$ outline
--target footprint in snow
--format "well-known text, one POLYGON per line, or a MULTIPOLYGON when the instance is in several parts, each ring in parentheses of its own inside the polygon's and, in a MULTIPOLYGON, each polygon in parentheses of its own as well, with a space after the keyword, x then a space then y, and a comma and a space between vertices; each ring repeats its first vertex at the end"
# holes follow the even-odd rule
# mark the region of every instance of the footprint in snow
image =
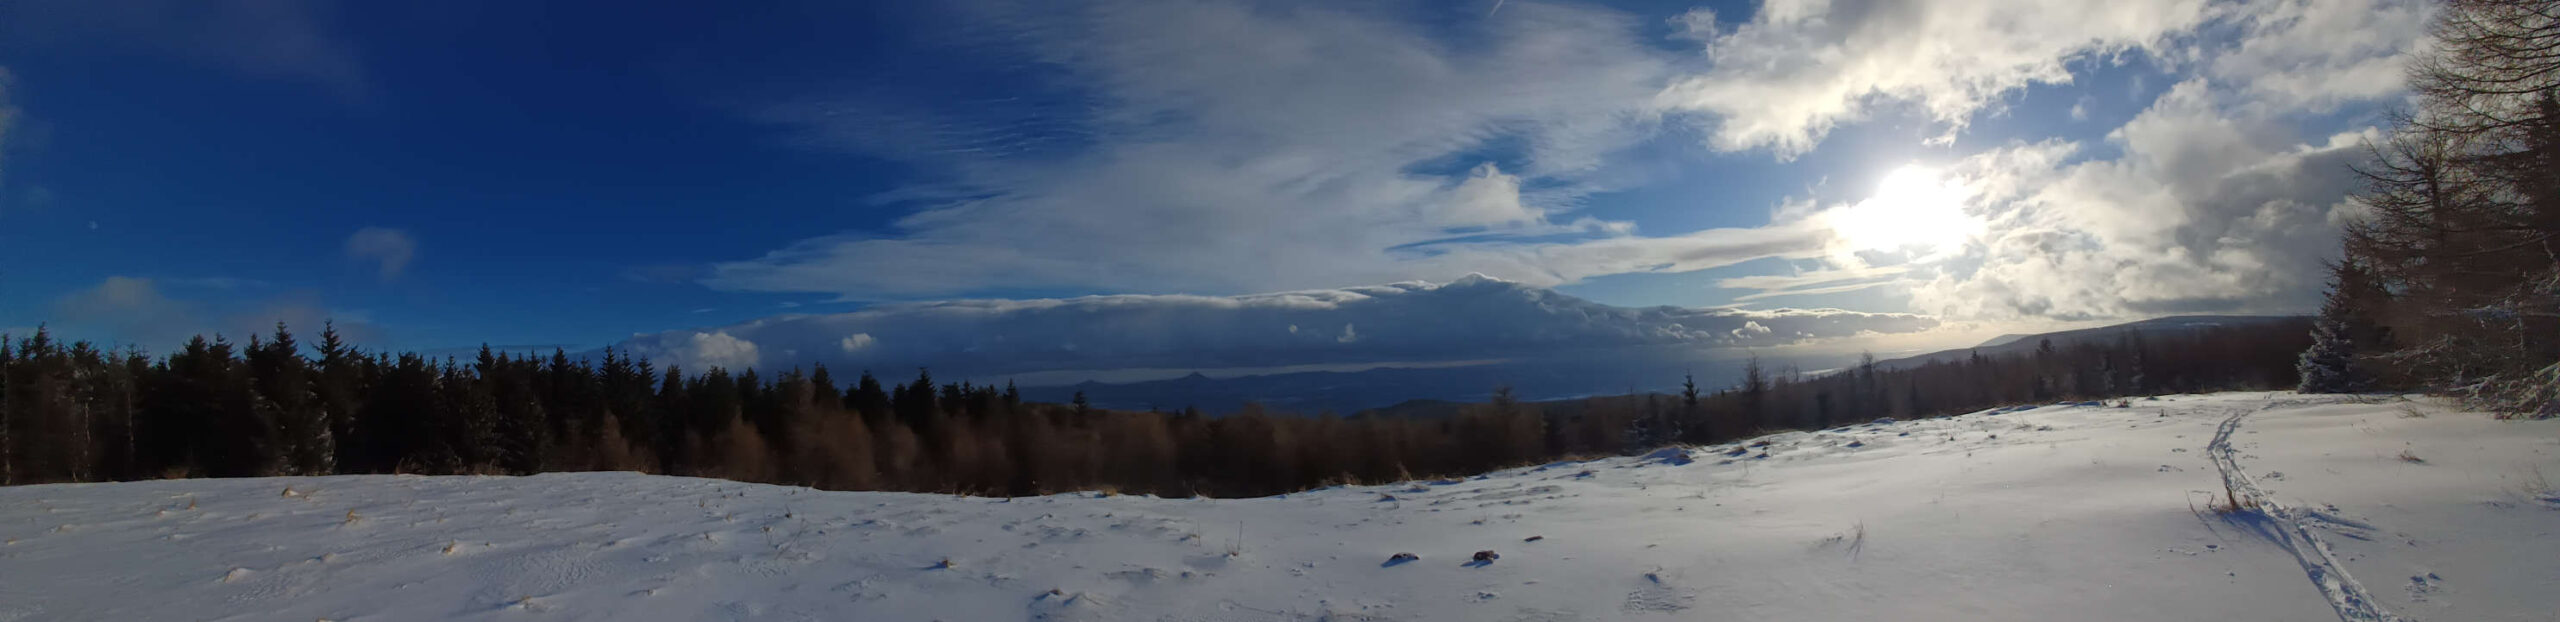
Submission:
POLYGON ((1519 609, 1516 615, 1505 620, 1505 622, 1578 622, 1584 618, 1572 612, 1539 610, 1525 607, 1519 609))
POLYGON ((1061 589, 1051 589, 1035 596, 1029 605, 1033 620, 1112 620, 1119 619, 1108 602, 1097 595, 1087 592, 1068 592, 1061 589))
POLYGON ((2424 574, 2410 576, 2410 583, 2405 587, 2412 601, 2425 602, 2442 589, 2442 578, 2434 572, 2429 572, 2424 574))
POLYGON ((1107 577, 1135 584, 1150 584, 1167 577, 1168 573, 1152 567, 1142 567, 1137 569, 1117 571, 1105 573, 1107 577))
POLYGON ((1696 598, 1692 591, 1675 586, 1660 572, 1645 573, 1642 585, 1627 595, 1621 607, 1626 611, 1633 613, 1670 613, 1691 609, 1696 598))

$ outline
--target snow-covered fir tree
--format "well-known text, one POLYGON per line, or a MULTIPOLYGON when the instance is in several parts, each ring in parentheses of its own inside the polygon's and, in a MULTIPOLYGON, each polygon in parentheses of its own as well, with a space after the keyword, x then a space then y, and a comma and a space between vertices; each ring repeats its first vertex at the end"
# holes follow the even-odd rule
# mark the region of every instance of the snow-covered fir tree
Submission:
POLYGON ((2312 329, 2313 344, 2298 357, 2297 368, 2300 378, 2299 391, 2303 393, 2353 393, 2370 389, 2372 379, 2362 368, 2358 359, 2357 334, 2371 332, 2358 329, 2365 324, 2360 298, 2371 286, 2370 276, 2354 262, 2341 262, 2332 267, 2331 287, 2312 329))

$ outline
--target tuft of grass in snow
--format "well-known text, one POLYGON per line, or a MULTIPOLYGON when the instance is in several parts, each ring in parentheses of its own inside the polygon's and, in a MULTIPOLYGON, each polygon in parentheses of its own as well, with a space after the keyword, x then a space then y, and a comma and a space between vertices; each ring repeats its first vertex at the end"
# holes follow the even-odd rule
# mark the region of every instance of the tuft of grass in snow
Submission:
POLYGON ((1862 519, 1853 526, 1852 534, 1847 547, 1847 555, 1853 563, 1862 552, 1867 530, 1862 519))
POLYGON ((2221 500, 2209 504, 2209 508, 2218 514, 2228 515, 2253 512, 2259 509, 2260 503, 2253 497, 2244 497, 2237 494, 2237 490, 2226 479, 2225 488, 2225 497, 2221 500))

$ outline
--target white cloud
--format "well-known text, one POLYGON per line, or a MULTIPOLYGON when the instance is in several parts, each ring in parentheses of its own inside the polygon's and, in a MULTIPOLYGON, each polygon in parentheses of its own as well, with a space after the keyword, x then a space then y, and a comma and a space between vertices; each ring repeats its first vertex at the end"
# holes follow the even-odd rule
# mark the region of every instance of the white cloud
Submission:
POLYGON ((73 292, 56 302, 55 311, 73 330, 88 329, 105 338, 121 342, 160 345, 174 344, 190 335, 201 327, 191 306, 165 296, 153 279, 112 275, 93 287, 73 292))
POLYGON ((51 309, 57 332, 68 338, 93 340, 110 345, 134 345, 157 351, 173 348, 192 336, 226 336, 243 341, 250 335, 268 335, 280 321, 303 335, 315 334, 325 322, 333 321, 344 338, 361 344, 379 338, 383 330, 362 312, 330 308, 311 292, 287 292, 256 298, 230 298, 226 292, 197 291, 216 295, 209 297, 171 296, 163 285, 196 286, 186 280, 170 281, 141 277, 109 276, 93 286, 72 292, 56 300, 51 309))
POLYGON ((2403 89, 2405 57, 2422 45, 2431 6, 2419 0, 2275 0, 2238 5, 2233 20, 2245 31, 2233 48, 2215 56, 2207 73, 2220 84, 2233 87, 2254 106, 2276 110, 2299 109, 2325 110, 2344 102, 2387 98, 2403 89))
POLYGON ((1807 153, 1834 127, 1861 119, 1885 105, 1909 104, 1951 132, 1964 128, 1979 112, 1997 107, 2001 96, 2036 83, 2071 82, 2070 63, 2159 46, 2204 22, 2210 13, 2205 0, 2139 0, 2091 3, 2080 0, 1980 0, 1961 2, 1918 0, 1766 0, 1750 20, 1727 31, 1707 32, 1695 17, 1677 21, 1684 30, 1706 40, 1713 67, 1702 74, 1680 79, 1659 95, 1660 104, 1672 109, 1701 111, 1715 116, 1711 144, 1722 150, 1769 148, 1784 157, 1807 153))
MULTIPOLYGON (((1823 261, 1833 273, 1734 283, 1749 300, 1892 287, 1911 292, 1914 309, 1979 317, 2106 317, 2201 310, 2288 310, 2314 285, 2294 276, 2331 246, 2351 138, 2322 137, 2323 114, 2395 94, 2402 55, 2419 44, 2425 7, 2416 0, 2146 0, 2095 4, 2070 0, 1768 0, 1740 22, 1701 8, 1671 19, 1669 41, 1645 41, 1661 25, 1595 7, 1510 2, 1495 19, 1417 25, 1410 14, 1376 6, 1113 0, 1071 8, 991 0, 971 4, 971 51, 998 50, 1085 96, 1063 105, 1000 100, 937 108, 872 85, 756 110, 756 116, 817 144, 921 163, 948 176, 875 198, 921 209, 884 231, 811 237, 757 258, 716 264, 702 282, 718 289, 832 293, 856 301, 968 295, 1027 289, 1218 293, 1306 289, 1484 273, 1538 287, 1621 273, 1693 271, 1767 258, 1823 261), (1915 114, 1947 138, 2000 114, 2034 86, 2068 84, 2101 67, 2154 103, 2105 138, 2026 140, 1952 158, 1944 173, 1962 184, 1965 223, 1928 251, 1845 248, 1848 237, 1893 238, 1898 226, 1842 236, 1863 198, 1790 201, 1763 226, 1639 234, 1633 222, 1599 220, 1580 210, 1597 194, 1643 181, 1625 167, 1628 148, 1702 120, 1714 148, 1802 155, 1836 128, 1887 114, 1915 114), (2164 77, 2177 85, 2163 95, 2141 84, 2164 77)), ((2074 120, 2107 113, 2094 93, 2059 91, 2074 120)), ((1302 323, 1305 334, 1335 336, 1331 323, 1302 323)))
MULTIPOLYGON (((2304 134, 2305 116, 2398 96, 2405 56, 2422 43, 2425 5, 2401 0, 2273 0, 2217 4, 2201 9, 2203 23, 2169 27, 2217 34, 2202 41, 2185 34, 2140 44, 2180 80, 2133 119, 2103 137, 2115 154, 2063 139, 2013 143, 1965 157, 1946 172, 1970 191, 1966 212, 1986 225, 1954 256, 1913 258, 1872 253, 1826 257, 1833 269, 1806 276, 1732 279, 1725 286, 1760 289, 1740 300, 1891 285, 1907 289, 1913 310, 1959 318, 2124 318, 2176 313, 2304 311, 2315 301, 2321 260, 2332 255, 2354 181, 2349 165, 2362 155, 2356 145, 2372 130, 2349 126, 2332 135, 2304 134), (1862 269, 1901 270, 1902 275, 1856 280, 1862 269)), ((1975 110, 1972 92, 1918 77, 1926 87, 1894 98, 1955 103, 1932 113, 1975 110)), ((1825 112, 1798 126, 1816 131, 1768 134, 1760 141, 1784 149, 1819 139, 1825 112)), ((1818 210, 1812 220, 1855 214, 1847 206, 1818 210)), ((2084 95, 2070 113, 2084 119, 2092 100, 2084 95)), ((1948 4, 1955 14, 1999 3, 1948 4)), ((1939 119, 1961 125, 1961 115, 1939 119)))
MULTIPOLYGON (((1911 310, 1964 320, 2107 319, 2185 313, 2269 313, 2306 311, 2317 298, 2322 259, 2335 253, 2338 227, 2351 209, 2345 197, 2356 185, 2349 165, 2361 156, 2362 133, 2337 134, 2308 143, 2293 140, 2283 120, 2254 117, 2215 106, 2201 81, 2179 86, 2108 138, 2122 153, 2113 160, 2077 159, 2085 147, 2063 140, 2013 144, 1964 159, 1945 172, 1972 190, 1967 212, 1987 224, 1957 250, 1927 257, 1871 253, 1823 256, 1824 267, 1795 274, 1733 277, 1717 281, 1719 287, 1759 290, 1736 298, 1738 302, 1793 295, 1834 293, 1889 286, 1909 291, 1911 310)), ((1820 211, 1817 215, 1845 214, 1844 206, 1820 211)))
POLYGON ((0 22, 0 37, 51 55, 153 53, 257 76, 301 81, 330 89, 343 98, 359 98, 367 92, 367 75, 354 48, 327 28, 332 4, 315 0, 268 0, 252 2, 197 2, 190 0, 134 0, 111 4, 83 3, 23 3, 10 6, 10 19, 0 22))
POLYGON ((692 367, 709 364, 734 365, 760 351, 834 352, 808 361, 761 361, 775 366, 819 362, 839 367, 888 369, 923 366, 959 377, 1055 370, 1225 368, 1532 357, 1558 352, 1659 346, 1689 348, 1776 345, 1803 338, 1849 337, 1864 331, 1905 334, 1938 325, 1926 316, 1823 310, 1748 311, 1665 307, 1629 308, 1607 306, 1521 284, 1475 276, 1446 284, 1411 282, 1377 286, 1234 296, 1122 295, 1040 300, 976 300, 891 304, 843 314, 781 316, 713 329, 675 331, 633 338, 622 346, 636 354, 692 367), (897 335, 893 340, 865 340, 869 335, 897 335), (861 348, 840 347, 861 340, 861 348))
POLYGON ((402 230, 379 227, 365 227, 350 235, 344 245, 347 256, 360 261, 374 262, 377 266, 381 280, 388 281, 397 279, 417 254, 417 242, 402 230))
POLYGON ((1089 107, 1019 109, 1020 103, 931 108, 870 87, 758 110, 756 116, 826 145, 923 163, 949 172, 948 184, 906 189, 891 198, 926 205, 887 232, 818 236, 750 260, 719 263, 704 283, 725 290, 829 292, 863 300, 945 296, 1034 287, 1137 292, 1253 292, 1420 279, 1450 280, 1475 271, 1541 285, 1629 271, 1702 269, 1751 259, 1804 254, 1819 241, 1798 230, 1726 229, 1663 237, 1634 235, 1632 224, 1572 217, 1583 196, 1623 183, 1624 172, 1601 170, 1622 149, 1654 136, 1660 124, 1652 98, 1678 70, 1670 55, 1642 41, 1643 21, 1606 9, 1514 1, 1494 19, 1448 25, 1411 23, 1409 14, 1362 4, 1112 1, 1076 6, 970 3, 984 49, 1013 50, 1041 72, 1093 91, 1089 107), (1498 165, 1482 154, 1498 144, 1506 157, 1498 165))
POLYGON ((1975 208, 1998 226, 1913 292, 1916 309, 1965 317, 2045 316, 2068 319, 2213 312, 2290 312, 2306 310, 2318 291, 2319 262, 2334 253, 2338 225, 2355 182, 2348 165, 2361 155, 2359 134, 2342 134, 2306 144, 2292 140, 2283 120, 2252 117, 2216 106, 2202 81, 2181 84, 2107 139, 2122 148, 2122 158, 2068 163, 2052 155, 2078 146, 2059 142, 2016 146, 1982 158, 1968 172, 1982 182, 2012 189, 2015 199, 1980 203, 1975 208))
POLYGON ((697 371, 707 368, 716 367, 739 370, 755 367, 761 359, 759 344, 735 337, 725 331, 687 333, 673 343, 674 348, 654 350, 657 355, 669 363, 694 367, 697 371))
POLYGON ((844 352, 850 354, 857 353, 873 345, 876 341, 872 336, 866 333, 857 333, 844 337, 839 343, 840 349, 844 352))
POLYGON ((1544 214, 1522 203, 1519 177, 1504 173, 1493 163, 1485 163, 1477 166, 1466 179, 1458 184, 1446 201, 1438 206, 1447 211, 1433 220, 1453 226, 1480 226, 1497 227, 1541 222, 1544 214))
POLYGON ((1736 303, 1786 296, 1842 293, 1889 286, 1897 286, 1915 267, 1906 265, 1887 265, 1844 268, 1825 268, 1781 275, 1758 275, 1722 278, 1716 281, 1716 287, 1724 288, 1758 290, 1735 298, 1736 303))

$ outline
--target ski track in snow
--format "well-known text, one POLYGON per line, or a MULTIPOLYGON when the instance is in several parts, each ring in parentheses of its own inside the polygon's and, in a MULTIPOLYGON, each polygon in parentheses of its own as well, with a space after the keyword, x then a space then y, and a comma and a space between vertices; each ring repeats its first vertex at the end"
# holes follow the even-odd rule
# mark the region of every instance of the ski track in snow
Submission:
POLYGON ((521 477, 347 476, 0 487, 0 622, 47 620, 1008 620, 1850 620, 2404 620, 2390 610, 2444 620, 2560 619, 2560 517, 2542 473, 2560 474, 2560 421, 2501 422, 2432 405, 2433 417, 2404 417, 2400 406, 2248 393, 2135 399, 2129 409, 2080 404, 2006 408, 1953 417, 1860 423, 1718 445, 1503 470, 1474 477, 1320 489, 1261 499, 1198 500, 1078 493, 1004 500, 901 493, 850 493, 632 473, 568 473, 521 477), (2260 503, 2260 510, 2215 519, 2190 515, 2178 497, 2222 482, 2260 503), (2412 576, 2406 594, 2374 594, 2347 573, 2348 565, 2373 577, 2412 576), (2279 505, 2270 484, 2317 500, 2279 505), (2406 448, 2428 456, 2424 465, 2391 457, 2406 448), (1468 561, 1478 549, 1500 553, 1491 564, 1468 561))
POLYGON ((2282 547, 2296 559, 2314 586, 2319 589, 2343 622, 2402 622, 2402 618, 2382 608, 2362 584, 2351 576, 2307 520, 2318 520, 2316 516, 2286 506, 2264 489, 2238 464, 2231 438, 2249 415, 2277 407, 2324 402, 2316 400, 2271 401, 2253 408, 2233 408, 2218 427, 2207 449, 2227 488, 2238 493, 2243 503, 2255 503, 2255 509, 2233 508, 2227 517, 2238 522, 2252 522, 2249 526, 2282 547))

